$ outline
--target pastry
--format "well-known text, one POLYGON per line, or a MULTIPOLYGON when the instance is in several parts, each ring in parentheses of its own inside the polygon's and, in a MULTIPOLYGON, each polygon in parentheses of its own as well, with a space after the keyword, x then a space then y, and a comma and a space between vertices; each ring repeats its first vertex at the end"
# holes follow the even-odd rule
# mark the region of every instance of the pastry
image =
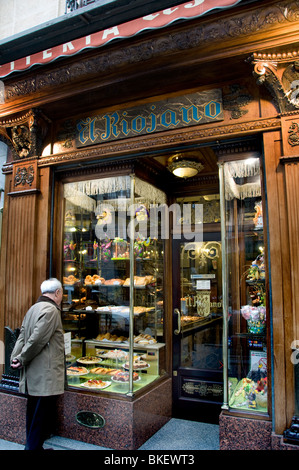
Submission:
MULTIPOLYGON (((155 279, 152 275, 148 275, 146 276, 134 276, 134 286, 144 287, 145 286, 154 282, 155 280, 155 279)), ((124 286, 129 286, 130 284, 130 278, 127 278, 124 283, 124 286)))
POLYGON ((72 285, 79 281, 79 279, 72 275, 70 275, 66 277, 63 277, 63 283, 66 285, 72 285))
MULTIPOLYGON (((113 377, 112 380, 115 382, 129 382, 129 372, 118 371, 113 377)), ((137 381, 139 379, 139 375, 135 372, 133 372, 133 381, 137 381)))
MULTIPOLYGON (((133 362, 133 369, 136 370, 141 370, 149 367, 149 365, 146 361, 137 359, 137 360, 133 362)), ((131 368, 130 367, 129 361, 124 364, 124 368, 127 369, 131 368)))
POLYGON ((95 285, 102 284, 106 281, 105 280, 104 278, 100 276, 95 274, 96 275, 90 276, 92 275, 87 275, 85 279, 85 285, 95 285))
POLYGON ((101 356, 103 357, 111 359, 118 359, 125 360, 127 356, 127 353, 121 350, 116 349, 114 350, 109 351, 101 356))
POLYGON ((101 341, 105 341, 122 342, 127 341, 127 338, 123 336, 111 335, 109 333, 105 334, 99 334, 96 338, 96 340, 101 341), (107 334, 107 338, 106 336, 107 334), (108 336, 110 335, 110 337, 108 336))
POLYGON ((153 344, 157 343, 156 338, 155 340, 152 336, 145 334, 139 334, 138 336, 134 338, 134 343, 143 344, 153 344))
POLYGON ((102 389, 107 387, 112 383, 110 382, 105 382, 101 380, 97 379, 91 379, 81 384, 84 387, 91 388, 102 389))
POLYGON ((67 368, 67 375, 72 376, 84 375, 89 373, 88 369, 84 367, 74 367, 72 366, 67 368))
POLYGON ((88 364, 95 364, 101 362, 101 359, 95 356, 87 356, 77 359, 78 364, 79 363, 88 364))
POLYGON ((107 375, 112 376, 121 370, 117 369, 107 368, 101 367, 97 367, 90 370, 90 372, 94 374, 101 375, 107 375))
POLYGON ((123 285, 124 281, 120 279, 109 279, 104 281, 104 285, 123 285))

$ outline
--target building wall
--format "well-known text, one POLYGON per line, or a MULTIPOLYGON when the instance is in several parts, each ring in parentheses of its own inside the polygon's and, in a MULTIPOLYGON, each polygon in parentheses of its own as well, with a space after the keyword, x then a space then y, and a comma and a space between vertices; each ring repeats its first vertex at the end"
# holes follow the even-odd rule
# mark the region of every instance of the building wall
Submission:
POLYGON ((0 16, 1 20, 0 25, 0 40, 12 36, 63 15, 65 11, 65 0, 25 0, 9 0, 9 2, 3 1, 0 2, 0 16))

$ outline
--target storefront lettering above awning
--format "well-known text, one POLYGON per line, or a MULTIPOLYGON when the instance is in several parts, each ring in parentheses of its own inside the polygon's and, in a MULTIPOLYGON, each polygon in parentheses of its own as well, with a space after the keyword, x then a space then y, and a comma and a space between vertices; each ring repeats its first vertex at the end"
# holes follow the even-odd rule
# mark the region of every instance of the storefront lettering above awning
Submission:
POLYGON ((184 20, 193 19, 209 12, 214 9, 233 7, 242 0, 193 0, 161 11, 118 25, 103 30, 30 55, 2 65, 0 67, 0 78, 4 78, 14 72, 28 70, 33 66, 47 64, 61 57, 67 57, 72 56, 87 49, 99 48, 115 39, 122 39, 132 37, 146 30, 151 30, 163 28, 179 20, 184 20))

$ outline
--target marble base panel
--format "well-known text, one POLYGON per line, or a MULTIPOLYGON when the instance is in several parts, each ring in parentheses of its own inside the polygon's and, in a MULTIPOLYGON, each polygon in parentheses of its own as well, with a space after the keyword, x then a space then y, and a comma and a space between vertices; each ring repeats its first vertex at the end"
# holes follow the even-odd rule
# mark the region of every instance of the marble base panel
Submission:
POLYGON ((155 388, 141 396, 132 400, 126 400, 109 398, 95 394, 80 393, 73 391, 66 392, 60 401, 58 409, 59 413, 59 420, 58 435, 69 438, 117 450, 133 450, 138 448, 150 437, 162 427, 171 417, 171 380, 168 379, 155 388), (92 429, 78 423, 76 416, 79 411, 89 411, 98 413, 104 418, 105 422, 104 428, 92 429))
MULTIPOLYGON (((137 449, 166 423, 171 419, 172 399, 171 379, 166 379, 155 388, 139 397, 132 400, 124 399, 108 398, 95 393, 84 393, 73 391, 67 391, 58 399, 56 435, 116 450, 133 450, 137 449), (76 416, 79 411, 87 411, 96 412, 104 418, 105 423, 103 427, 94 429, 84 426, 77 421, 76 416)), ((19 443, 24 445, 26 437, 25 429, 27 397, 0 392, 0 438, 19 443)))
POLYGON ((228 415, 221 413, 219 420, 219 430, 220 450, 272 450, 272 444, 271 439, 272 433, 272 422, 264 420, 239 417, 228 415))
POLYGON ((292 444, 284 441, 283 436, 274 434, 273 432, 272 437, 272 450, 299 450, 299 444, 297 445, 292 444))
POLYGON ((0 392, 0 439, 4 439, 10 441, 16 442, 20 444, 25 444, 26 436, 26 409, 27 401, 26 397, 7 393, 0 392))

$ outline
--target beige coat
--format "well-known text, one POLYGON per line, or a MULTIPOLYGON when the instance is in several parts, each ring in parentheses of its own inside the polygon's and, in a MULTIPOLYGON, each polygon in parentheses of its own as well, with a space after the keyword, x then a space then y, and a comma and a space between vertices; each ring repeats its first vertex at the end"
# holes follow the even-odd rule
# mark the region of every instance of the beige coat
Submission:
POLYGON ((11 360, 15 358, 19 360, 23 366, 20 373, 20 379, 19 388, 21 393, 28 393, 29 395, 40 396, 58 395, 63 393, 65 384, 64 339, 60 311, 54 301, 45 296, 41 296, 36 303, 27 312, 23 321, 19 336, 11 355, 11 360))

